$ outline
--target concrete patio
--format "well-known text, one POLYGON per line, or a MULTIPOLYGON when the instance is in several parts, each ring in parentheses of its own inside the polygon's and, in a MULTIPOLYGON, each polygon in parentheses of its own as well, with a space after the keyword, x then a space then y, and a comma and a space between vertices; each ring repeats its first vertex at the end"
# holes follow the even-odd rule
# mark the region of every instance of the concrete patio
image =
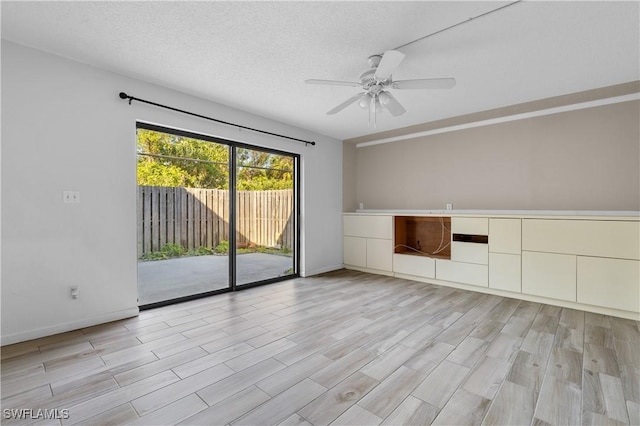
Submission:
MULTIPOLYGON (((229 286, 229 263, 228 256, 221 256, 210 255, 206 256, 183 257, 164 260, 138 262, 138 286, 139 304, 143 305, 200 293, 223 289, 229 286)), ((290 274, 293 267, 293 257, 260 253, 249 253, 237 255, 237 284, 240 285, 290 274)))

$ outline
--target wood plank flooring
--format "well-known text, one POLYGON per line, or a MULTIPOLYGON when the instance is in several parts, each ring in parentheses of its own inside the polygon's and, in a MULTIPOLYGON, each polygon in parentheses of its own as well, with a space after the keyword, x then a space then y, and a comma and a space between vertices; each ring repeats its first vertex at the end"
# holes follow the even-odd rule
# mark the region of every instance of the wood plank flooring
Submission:
POLYGON ((613 317, 387 277, 343 270, 308 278, 303 278, 141 312, 138 317, 4 347, 1 352, 3 425, 37 424, 238 425, 336 425, 465 424, 509 425, 640 424, 640 323, 613 317), (9 418, 7 409, 32 409, 25 418, 9 418), (36 409, 58 410, 58 419, 48 419, 36 409))

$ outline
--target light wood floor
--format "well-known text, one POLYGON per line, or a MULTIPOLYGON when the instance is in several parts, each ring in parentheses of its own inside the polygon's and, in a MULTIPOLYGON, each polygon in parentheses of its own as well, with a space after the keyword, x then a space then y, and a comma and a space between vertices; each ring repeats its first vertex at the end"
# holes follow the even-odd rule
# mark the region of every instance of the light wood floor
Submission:
MULTIPOLYGON (((339 271, 316 277, 295 280, 142 312, 138 317, 2 348, 2 408, 67 409, 70 418, 37 424, 148 424, 258 425, 497 424, 513 425, 578 424, 640 424, 640 331, 638 322, 534 303, 350 271, 339 271)), ((2 419, 4 424, 27 424, 35 420, 2 419)))

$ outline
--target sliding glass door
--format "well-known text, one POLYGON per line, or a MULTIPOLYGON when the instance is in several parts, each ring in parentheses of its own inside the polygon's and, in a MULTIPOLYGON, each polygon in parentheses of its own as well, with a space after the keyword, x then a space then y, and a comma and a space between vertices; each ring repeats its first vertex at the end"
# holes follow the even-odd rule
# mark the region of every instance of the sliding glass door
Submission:
POLYGON ((138 283, 139 305, 145 308, 235 289, 239 287, 266 283, 298 275, 297 190, 298 156, 143 123, 138 123, 137 137, 138 225, 138 283))
POLYGON ((296 270, 294 253, 296 252, 295 185, 296 160, 294 156, 247 148, 236 148, 236 234, 236 285, 240 286, 253 283, 266 281, 293 274, 296 270))
POLYGON ((229 185, 230 147, 226 145, 140 127, 137 132, 138 230, 138 292, 140 305, 148 305, 229 288, 230 282, 228 262, 229 218, 229 185))

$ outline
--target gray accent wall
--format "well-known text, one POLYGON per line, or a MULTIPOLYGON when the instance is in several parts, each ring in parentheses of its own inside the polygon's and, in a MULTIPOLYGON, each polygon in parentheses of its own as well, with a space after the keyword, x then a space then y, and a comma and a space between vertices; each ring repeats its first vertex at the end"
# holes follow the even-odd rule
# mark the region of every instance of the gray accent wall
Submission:
POLYGON ((366 209, 434 209, 445 208, 446 203, 453 203, 453 209, 640 210, 640 101, 625 102, 547 115, 388 143, 355 148, 354 141, 345 141, 344 154, 343 211, 352 211, 362 202, 366 209))

